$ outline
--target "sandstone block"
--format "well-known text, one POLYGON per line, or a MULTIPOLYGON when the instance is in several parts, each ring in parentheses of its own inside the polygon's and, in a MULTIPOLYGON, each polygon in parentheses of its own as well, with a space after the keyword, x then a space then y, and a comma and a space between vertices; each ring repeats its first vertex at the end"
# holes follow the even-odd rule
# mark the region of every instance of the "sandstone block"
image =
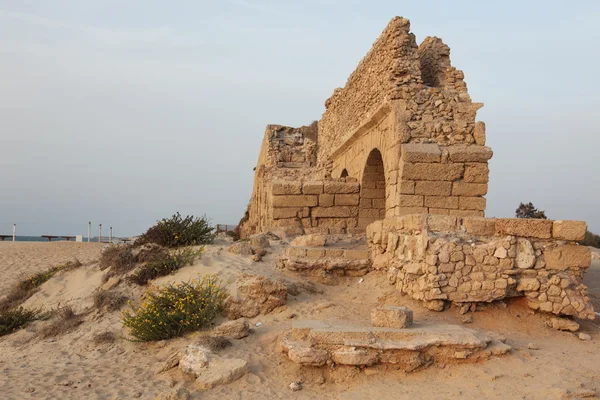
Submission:
POLYGON ((306 257, 310 259, 319 259, 324 257, 325 255, 325 249, 315 248, 308 248, 306 252, 306 257))
POLYGON ((325 256, 329 258, 338 258, 343 256, 344 254, 344 250, 342 249, 336 249, 328 248, 327 250, 326 248, 326 252, 325 256))
POLYGON ((381 199, 385 198, 385 191, 380 189, 371 189, 363 187, 361 190, 360 195, 361 198, 372 199, 377 199, 377 198, 381 199))
POLYGON ((299 181, 293 181, 275 180, 272 185, 272 193, 275 195, 295 195, 302 194, 302 183, 299 181))
POLYGON ((310 207, 317 206, 318 202, 318 196, 314 195, 281 195, 273 196, 273 207, 310 207))
POLYGON ((426 220, 427 216, 423 214, 417 214, 406 215, 402 218, 402 222, 403 230, 409 231, 420 230, 424 230, 426 226, 426 220))
POLYGON ((496 229, 496 236, 504 236, 508 235, 524 237, 530 237, 546 239, 551 238, 552 221, 540 219, 496 219, 495 225, 496 229))
POLYGON ((453 162, 477 162, 482 163, 487 161, 492 158, 493 154, 491 148, 484 146, 480 146, 476 145, 472 146, 464 145, 454 145, 452 146, 448 146, 447 148, 449 155, 449 159, 453 162))
POLYGON ((369 259, 370 257, 370 252, 367 250, 345 250, 344 252, 344 256, 345 258, 354 260, 359 259, 369 259))
POLYGON ((491 218, 486 218, 468 217, 463 219, 463 224, 467 232, 467 233, 478 236, 491 236, 495 235, 496 228, 495 227, 495 219, 491 218))
POLYGON ((487 163, 474 163, 472 164, 468 164, 465 166, 464 181, 470 183, 487 183, 489 179, 489 169, 487 163))
POLYGON ((433 196, 425 196, 424 206, 429 207, 437 208, 454 209, 458 209, 459 205, 459 197, 433 196))
POLYGON ((553 222, 552 231, 552 236, 554 239, 574 241, 579 241, 584 239, 587 228, 587 224, 583 221, 570 221, 558 220, 553 222))
POLYGON ((530 291, 535 292, 539 290, 540 286, 540 282, 535 278, 521 278, 518 283, 517 286, 516 290, 519 291, 530 291))
POLYGON ((401 216, 409 215, 414 214, 426 214, 428 210, 426 207, 400 207, 396 209, 396 215, 401 216))
POLYGON ((348 350, 342 349, 332 352, 332 359, 336 364, 345 365, 358 365, 356 366, 365 365, 370 365, 375 364, 378 360, 378 355, 376 351, 371 349, 359 349, 353 348, 348 350))
POLYGON ((373 309, 371 312, 371 323, 373 327, 395 328, 400 329, 409 327, 413 321, 413 311, 406 307, 398 307, 385 305, 373 309))
POLYGON ((301 207, 279 207, 275 208, 274 206, 273 211, 273 219, 278 219, 295 218, 299 216, 303 212, 303 208, 301 207))
POLYGON ((308 181, 303 184, 302 189, 302 193, 305 194, 311 195, 322 194, 324 189, 323 188, 323 182, 321 181, 308 181))
POLYGON ((473 210, 460 210, 450 209, 449 212, 450 215, 453 215, 461 217, 481 217, 485 216, 483 211, 473 210))
POLYGON ((334 205, 334 195, 332 194, 320 194, 318 202, 320 207, 330 207, 334 205))
POLYGON ((444 215, 427 215, 427 226, 430 231, 439 232, 455 232, 458 228, 458 220, 456 216, 444 215))
POLYGON ((517 241, 517 252, 515 262, 516 266, 520 269, 528 269, 533 267, 536 259, 535 252, 531 243, 528 239, 518 238, 517 241))
POLYGON ((459 197, 459 201, 458 208, 462 210, 473 210, 484 211, 486 207, 486 199, 482 197, 459 197))
POLYGON ((299 247, 321 247, 326 246, 327 236, 323 234, 310 234, 296 237, 295 239, 290 242, 290 246, 299 247))
POLYGON ((572 320, 564 318, 560 318, 552 317, 547 323, 548 326, 554 329, 559 330, 575 332, 575 331, 579 330, 579 324, 572 320))
POLYGON ((428 213, 431 214, 437 214, 448 215, 449 213, 449 209, 433 208, 428 208, 428 213))
POLYGON ((403 176, 401 178, 418 181, 422 180, 429 181, 454 181, 462 177, 464 170, 464 164, 448 164, 426 163, 408 163, 404 165, 403 176))
POLYGON ((312 209, 312 217, 317 218, 339 218, 354 217, 358 216, 358 207, 342 206, 336 206, 332 207, 326 207, 324 208, 320 207, 312 209))
POLYGON ((334 203, 337 206, 355 206, 359 205, 359 201, 360 199, 359 194, 334 194, 335 198, 334 203))
POLYGON ((587 246, 573 245, 569 244, 569 245, 558 246, 554 248, 546 249, 544 252, 544 259, 546 263, 546 267, 549 269, 560 270, 565 270, 569 268, 586 268, 590 266, 591 262, 591 251, 587 246))
POLYGON ((478 121, 475 125, 473 133, 473 136, 476 144, 480 146, 485 146, 486 142, 486 127, 484 122, 480 121, 478 121))
POLYGON ((401 152, 402 152, 402 157, 405 162, 416 163, 439 163, 441 159, 441 150, 437 144, 413 143, 403 144, 401 152))
POLYGON ((462 196, 469 197, 482 196, 487 194, 488 186, 484 183, 473 183, 457 182, 453 182, 452 195, 455 196, 462 196))
POLYGON ((437 196, 450 196, 452 189, 452 182, 432 181, 417 181, 414 188, 414 193, 418 195, 437 196))
POLYGON ((359 193, 359 184, 356 182, 350 182, 328 181, 324 181, 324 192, 331 194, 340 194, 359 193))
POLYGON ((225 322, 218 326, 214 329, 213 334, 217 336, 222 336, 236 339, 240 339, 248 336, 250 327, 249 323, 244 319, 237 319, 239 320, 229 321, 225 322))
POLYGON ((406 180, 402 180, 400 184, 400 193, 403 194, 414 194, 415 192, 415 182, 413 181, 406 180))
POLYGON ((399 205, 402 207, 422 207, 423 205, 423 196, 413 195, 400 195, 399 198, 399 205))
POLYGON ((242 359, 230 358, 213 357, 208 367, 202 371, 196 380, 195 384, 200 389, 208 389, 213 388, 219 385, 227 384, 240 378, 250 371, 246 361, 242 359))
POLYGON ((308 347, 292 347, 288 353, 288 357, 293 361, 299 364, 315 366, 321 366, 325 364, 329 359, 327 351, 308 347))

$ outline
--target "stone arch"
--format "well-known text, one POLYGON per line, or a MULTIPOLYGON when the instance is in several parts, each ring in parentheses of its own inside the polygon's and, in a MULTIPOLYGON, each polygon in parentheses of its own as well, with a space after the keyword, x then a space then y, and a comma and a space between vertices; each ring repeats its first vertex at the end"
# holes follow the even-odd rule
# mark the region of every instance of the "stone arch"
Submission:
POLYGON ((375 221, 384 219, 386 214, 386 186, 383 157, 379 149, 375 148, 369 154, 366 160, 362 176, 360 192, 359 227, 363 228, 375 221))
POLYGON ((349 176, 349 174, 346 168, 344 168, 341 173, 340 177, 343 178, 345 178, 349 176))

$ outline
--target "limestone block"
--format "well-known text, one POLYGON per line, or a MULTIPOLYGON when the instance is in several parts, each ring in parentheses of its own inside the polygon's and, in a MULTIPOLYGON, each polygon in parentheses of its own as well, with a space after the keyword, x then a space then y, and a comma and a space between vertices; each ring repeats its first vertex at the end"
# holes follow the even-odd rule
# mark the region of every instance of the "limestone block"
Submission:
POLYGON ((402 180, 400 184, 400 193, 403 194, 414 194, 415 192, 415 182, 413 181, 406 180, 402 180))
POLYGON ((495 225, 495 219, 491 218, 486 218, 468 217, 463 219, 463 224, 467 232, 467 233, 478 236, 493 236, 496 230, 495 225))
POLYGON ((487 163, 475 163, 471 164, 466 164, 465 169, 463 180, 469 183, 487 183, 489 180, 489 169, 487 163))
POLYGON ((425 229, 427 216, 423 214, 412 214, 410 215, 406 215, 402 217, 402 229, 406 231, 421 231, 425 229))
POLYGON ((437 214, 448 215, 449 213, 449 209, 435 208, 428 208, 428 213, 431 214, 437 214))
POLYGON ((344 251, 343 249, 328 248, 326 251, 325 256, 329 258, 338 258, 343 256, 344 255, 344 251))
POLYGON ((574 332, 578 330, 580 327, 578 323, 572 320, 564 318, 560 318, 552 317, 547 323, 548 326, 554 329, 574 332))
POLYGON ((521 269, 528 269, 534 266, 536 258, 534 249, 530 241, 526 239, 522 238, 517 238, 517 253, 515 262, 517 267, 521 269))
POLYGON ((310 207, 317 206, 318 202, 318 196, 314 195, 280 195, 276 196, 273 196, 273 207, 310 207))
POLYGON ((288 353, 288 357, 293 361, 297 363, 305 365, 318 366, 322 366, 328 361, 329 357, 327 351, 308 347, 292 347, 288 353))
POLYGON ((484 146, 486 143, 486 127, 484 122, 480 121, 478 121, 475 125, 473 133, 473 136, 476 144, 480 146, 484 146))
POLYGON ((359 184, 356 182, 350 182, 328 181, 324 181, 324 192, 331 194, 342 194, 355 193, 359 193, 359 184))
POLYGON ((437 208, 452 209, 458 209, 459 205, 459 197, 433 196, 425 196, 424 206, 429 207, 437 208))
POLYGON ((356 366, 365 365, 371 365, 377 363, 378 359, 378 354, 375 350, 369 349, 360 349, 353 348, 349 349, 342 349, 332 352, 331 358, 336 364, 347 365, 358 365, 356 366))
POLYGON ((321 194, 323 193, 323 182, 321 181, 309 181, 304 183, 302 187, 302 193, 310 195, 321 194))
POLYGON ((312 209, 312 217, 317 218, 338 218, 355 217, 359 215, 358 213, 359 207, 343 206, 335 206, 333 207, 319 207, 312 209))
POLYGON ((516 290, 519 291, 528 291, 535 292, 539 290, 540 286, 540 282, 535 278, 521 278, 518 282, 516 290))
POLYGON ((540 219, 496 219, 495 226, 496 230, 495 234, 498 236, 504 236, 508 235, 524 237, 530 237, 548 239, 551 237, 552 221, 540 219))
POLYGON ((404 165, 402 178, 417 181, 421 180, 432 181, 438 180, 439 181, 454 181, 462 177, 464 170, 464 164, 448 164, 426 163, 408 163, 404 165))
POLYGON ((425 207, 399 207, 397 208, 396 209, 396 215, 401 216, 409 215, 414 214, 426 214, 429 210, 425 207))
POLYGON ((184 352, 184 356, 180 359, 179 364, 179 368, 185 373, 190 374, 197 376, 202 372, 205 367, 207 367, 210 361, 211 353, 209 349, 203 346, 191 344, 186 347, 184 352))
POLYGON ((360 198, 359 194, 334 194, 335 198, 334 203, 337 206, 358 206, 360 198))
POLYGON ((459 197, 459 203, 458 208, 462 210, 473 210, 484 211, 486 207, 486 199, 482 197, 459 197))
POLYGON ((312 259, 319 259, 324 257, 325 255, 325 249, 315 248, 309 248, 306 253, 306 257, 312 259))
POLYGON ((417 181, 414 188, 414 193, 418 195, 437 196, 450 196, 452 189, 452 182, 432 181, 417 181))
POLYGON ((400 195, 398 199, 399 201, 399 205, 402 207, 422 207, 424 198, 423 196, 415 195, 400 195))
POLYGON ((437 144, 413 143, 403 144, 401 152, 403 160, 407 162, 414 163, 439 163, 441 159, 441 150, 437 144))
POLYGON ((452 195, 455 196, 462 196, 469 197, 482 196, 487 194, 488 186, 486 183, 475 183, 457 182, 453 182, 452 195))
POLYGON ((427 226, 430 231, 439 232, 455 232, 458 228, 458 220, 456 216, 442 215, 427 215, 427 226))
POLYGON ((272 193, 275 195, 295 195, 302 194, 302 183, 299 181, 293 181, 275 180, 272 185, 272 193))
POLYGON ((278 219, 295 218, 299 216, 303 211, 303 207, 274 207, 273 210, 273 219, 278 219))
POLYGON ((311 234, 309 235, 305 235, 296 237, 295 239, 290 242, 290 246, 301 247, 321 247, 326 245, 327 236, 323 234, 311 234))
POLYGON ((493 157, 493 153, 490 147, 474 145, 476 146, 460 145, 453 145, 447 147, 449 154, 449 159, 453 162, 486 162, 493 157))
POLYGON ((317 198, 319 198, 318 202, 320 207, 330 207, 334 205, 334 195, 332 194, 322 194, 317 198))
POLYGON ((238 320, 228 321, 221 324, 214 329, 213 334, 217 336, 222 336, 235 339, 239 339, 249 336, 250 324, 244 319, 236 319, 238 320))
POLYGON ((413 311, 406 307, 397 307, 388 305, 384 305, 373 309, 371 312, 371 323, 373 327, 396 328, 400 329, 407 328, 413 323, 413 311))
POLYGON ((560 240, 579 241, 584 239, 587 228, 587 224, 583 221, 572 221, 558 220, 553 222, 552 231, 552 238, 560 240))
POLYGON ((370 254, 369 250, 345 250, 344 253, 344 257, 348 259, 354 259, 352 260, 359 259, 368 259, 370 258, 370 254))
POLYGON ((385 198, 385 192, 384 190, 376 189, 371 189, 363 187, 361 190, 360 195, 361 198, 371 199, 380 198, 385 198))
POLYGON ((569 268, 586 268, 590 266, 591 262, 591 250, 586 246, 584 246, 569 244, 546 249, 544 252, 544 259, 547 269, 561 270, 565 270, 569 268))
POLYGON ((460 210, 450 209, 449 212, 450 215, 453 215, 461 217, 481 217, 485 216, 483 211, 473 210, 460 210))

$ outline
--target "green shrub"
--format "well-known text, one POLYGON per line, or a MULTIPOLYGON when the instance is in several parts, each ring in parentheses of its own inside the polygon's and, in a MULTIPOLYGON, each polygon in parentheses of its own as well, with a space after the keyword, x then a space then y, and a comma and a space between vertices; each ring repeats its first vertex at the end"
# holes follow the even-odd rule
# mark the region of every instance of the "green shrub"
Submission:
POLYGON ((153 243, 170 248, 175 247, 207 244, 212 243, 215 237, 215 228, 210 225, 206 217, 198 217, 190 216, 182 217, 178 212, 169 219, 163 219, 149 229, 137 239, 134 245, 139 245, 147 243, 153 243))
POLYGON ((39 336, 44 339, 59 336, 72 331, 83 322, 81 316, 75 313, 71 306, 63 306, 52 312, 52 321, 37 332, 39 336))
POLYGON ((138 307, 131 305, 133 312, 123 311, 123 323, 130 331, 131 335, 140 341, 150 341, 163 340, 181 336, 188 332, 206 327, 220 311, 227 296, 226 291, 220 286, 215 275, 208 275, 188 283, 184 283, 157 288, 147 291, 142 298, 142 304, 138 307))
POLYGON ((33 275, 27 278, 19 283, 19 287, 24 290, 31 290, 37 288, 50 279, 57 273, 61 271, 70 270, 80 267, 83 264, 77 259, 74 261, 70 261, 64 264, 57 265, 52 267, 47 270, 33 275))
POLYGON ((588 231, 587 230, 585 236, 583 240, 579 242, 579 244, 587 246, 591 246, 596 248, 600 248, 600 235, 598 235, 588 231))
POLYGON ((130 276, 128 278, 129 281, 140 285, 145 285, 151 280, 155 279, 162 276, 166 276, 173 273, 187 265, 192 265, 195 259, 201 255, 203 249, 195 250, 192 248, 182 248, 174 251, 170 254, 168 253, 161 258, 147 263, 143 265, 130 276))
POLYGON ((14 332, 19 329, 23 328, 28 325, 31 321, 35 320, 39 313, 39 310, 31 310, 20 307, 16 307, 11 309, 0 312, 0 337, 14 332))

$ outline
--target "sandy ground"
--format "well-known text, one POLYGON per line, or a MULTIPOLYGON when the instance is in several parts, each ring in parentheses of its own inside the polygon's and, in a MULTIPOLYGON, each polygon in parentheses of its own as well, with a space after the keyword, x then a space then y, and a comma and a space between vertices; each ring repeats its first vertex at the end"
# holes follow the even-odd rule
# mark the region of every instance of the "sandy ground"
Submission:
MULTIPOLYGON (((301 319, 339 319, 351 321, 368 320, 371 309, 379 303, 406 305, 413 308, 417 322, 435 321, 460 324, 461 316, 454 310, 437 313, 428 311, 412 300, 397 294, 386 281, 384 274, 370 272, 361 284, 358 278, 349 278, 337 286, 315 285, 323 293, 301 293, 288 299, 288 304, 270 314, 252 319, 250 323, 263 322, 250 336, 221 351, 221 355, 247 359, 252 371, 236 382, 200 393, 195 390, 192 381, 176 369, 160 374, 154 373, 172 352, 194 341, 195 334, 166 342, 143 344, 125 340, 119 313, 89 313, 77 331, 56 338, 40 340, 35 333, 45 322, 35 322, 26 329, 0 339, 0 399, 152 399, 161 394, 183 386, 192 391, 194 399, 411 399, 480 398, 503 399, 560 399, 584 390, 593 390, 600 395, 600 321, 581 321, 583 331, 592 335, 592 341, 582 341, 572 334, 554 331, 544 325, 545 316, 534 314, 519 301, 498 304, 476 313, 470 328, 501 333, 514 349, 512 354, 477 364, 443 365, 408 374, 384 368, 370 368, 368 373, 357 368, 338 368, 326 370, 299 367, 280 354, 277 345, 277 338, 290 327, 292 314, 301 319), (96 345, 91 340, 95 333, 111 331, 121 335, 115 343, 96 345), (304 381, 302 392, 290 392, 289 383, 298 380, 304 381), (538 350, 528 350, 528 343, 534 343, 538 350)), ((262 263, 253 263, 249 258, 228 253, 226 243, 207 246, 206 252, 197 263, 155 283, 185 281, 206 273, 217 273, 225 283, 232 284, 241 271, 298 282, 308 279, 282 273, 274 268, 275 254, 268 255, 262 263)), ((68 273, 61 273, 42 286, 41 290, 28 301, 27 305, 48 307, 69 303, 80 311, 91 304, 91 292, 101 284, 102 272, 93 264, 68 273)), ((9 261, 2 248, 0 278, 19 276, 18 264, 23 268, 48 263, 49 258, 68 260, 74 247, 55 247, 53 256, 45 243, 36 243, 14 252, 22 261, 9 261), (39 254, 44 260, 25 255, 28 251, 39 254), (5 265, 12 265, 11 270, 5 270, 5 265)), ((596 308, 600 312, 600 260, 595 260, 585 278, 596 308)), ((141 289, 124 286, 123 292, 134 299, 140 295, 141 289)))
POLYGON ((40 272, 52 266, 77 259, 83 263, 87 263, 98 258, 103 244, 99 243, 51 242, 14 242, 0 241, 0 294, 13 285, 23 276, 30 275, 34 273, 40 272))

